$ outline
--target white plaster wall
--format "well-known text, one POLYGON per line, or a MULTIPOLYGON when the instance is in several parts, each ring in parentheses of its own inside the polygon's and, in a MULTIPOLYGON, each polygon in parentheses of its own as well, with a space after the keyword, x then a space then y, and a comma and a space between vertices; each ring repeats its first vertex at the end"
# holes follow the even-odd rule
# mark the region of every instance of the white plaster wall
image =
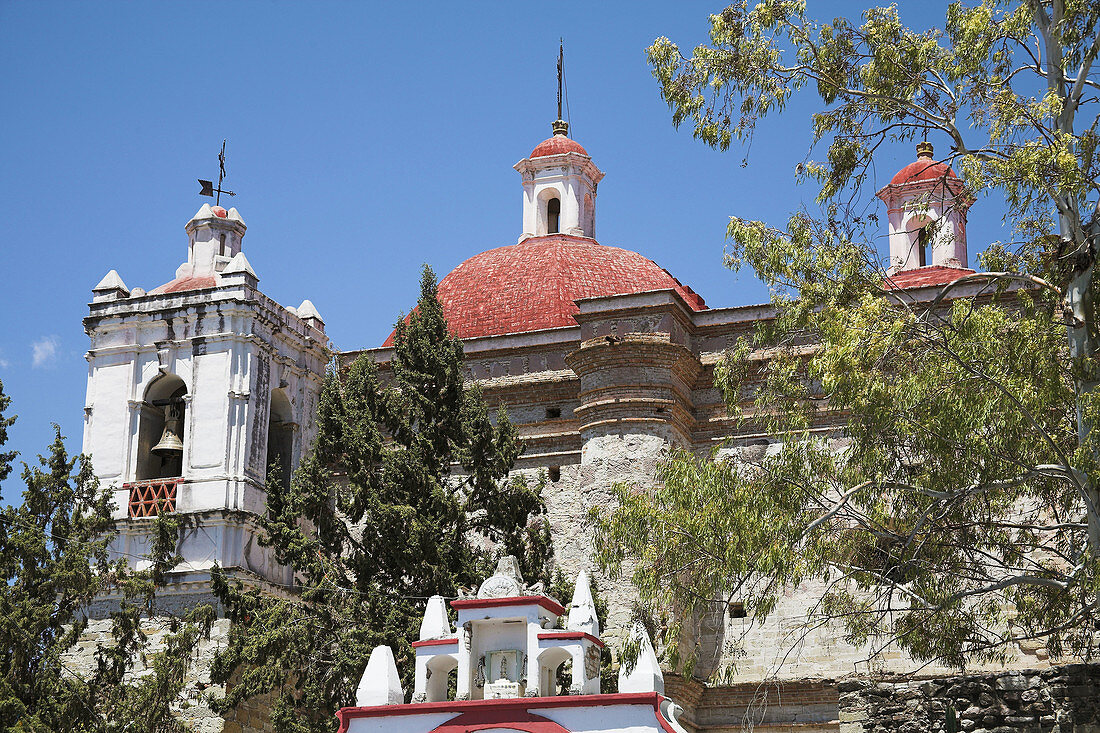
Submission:
POLYGON ((891 267, 902 270, 919 267, 918 230, 929 222, 938 222, 933 225, 932 258, 928 265, 950 265, 967 267, 968 263, 966 243, 966 211, 957 207, 952 199, 937 199, 923 200, 920 194, 912 194, 906 198, 910 203, 902 203, 900 199, 894 202, 888 212, 890 261, 891 267))

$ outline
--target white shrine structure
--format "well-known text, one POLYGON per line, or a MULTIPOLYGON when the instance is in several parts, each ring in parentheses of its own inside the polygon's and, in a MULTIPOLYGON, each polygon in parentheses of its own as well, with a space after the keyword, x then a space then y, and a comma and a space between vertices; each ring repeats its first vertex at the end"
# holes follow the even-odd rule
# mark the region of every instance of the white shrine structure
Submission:
POLYGON ((382 646, 373 650, 357 691, 356 706, 339 710, 340 733, 464 733, 471 731, 546 733, 687 733, 677 719, 682 710, 664 695, 663 676, 647 632, 636 622, 629 638, 637 651, 636 663, 620 667, 617 694, 601 694, 601 657, 604 646, 587 574, 580 572, 569 609, 542 593, 541 587, 525 588, 514 556, 501 558, 496 573, 482 584, 475 597, 451 601, 458 623, 452 627, 443 597, 434 595, 428 602, 415 650, 415 683, 411 703, 407 704, 391 648, 382 646), (570 662, 573 682, 562 690, 558 682, 558 671, 570 662))

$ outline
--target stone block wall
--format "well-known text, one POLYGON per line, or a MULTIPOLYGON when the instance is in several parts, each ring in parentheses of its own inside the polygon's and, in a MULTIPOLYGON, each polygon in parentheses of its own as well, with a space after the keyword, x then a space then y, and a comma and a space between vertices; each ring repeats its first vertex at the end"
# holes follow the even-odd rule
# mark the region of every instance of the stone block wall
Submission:
POLYGON ((838 683, 840 733, 939 733, 948 731, 948 705, 954 710, 957 731, 968 733, 1100 733, 1100 664, 1073 664, 1040 670, 1008 671, 925 680, 884 680, 849 679, 838 683))
MULTIPOLYGON (((230 622, 224 618, 215 622, 209 639, 202 639, 197 645, 181 696, 171 704, 172 714, 182 730, 192 733, 273 733, 270 721, 270 696, 257 697, 244 703, 223 717, 211 709, 206 702, 209 695, 223 695, 226 689, 211 682, 210 671, 214 654, 227 643, 230 622)), ((91 675, 96 667, 95 652, 98 645, 110 646, 113 642, 110 619, 92 619, 75 646, 62 656, 66 669, 79 676, 91 675)), ((171 633, 167 617, 146 618, 141 627, 148 637, 146 653, 151 655, 164 648, 166 637, 171 633)), ((130 674, 130 680, 137 680, 151 671, 139 657, 130 674)))

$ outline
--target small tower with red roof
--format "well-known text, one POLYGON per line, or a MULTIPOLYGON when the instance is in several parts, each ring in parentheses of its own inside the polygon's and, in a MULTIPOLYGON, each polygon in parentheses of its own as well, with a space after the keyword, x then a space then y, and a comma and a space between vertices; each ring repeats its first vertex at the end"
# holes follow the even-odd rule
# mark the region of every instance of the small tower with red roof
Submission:
POLYGON ((917 160, 904 167, 876 194, 888 207, 890 275, 925 267, 938 267, 964 269, 968 267, 966 236, 967 210, 973 202, 964 185, 947 163, 935 159, 933 146, 926 141, 917 145, 917 160))
POLYGON ((520 241, 533 237, 560 233, 595 239, 595 204, 598 184, 604 176, 581 145, 568 137, 568 123, 559 119, 552 124, 553 135, 536 146, 528 157, 516 163, 514 167, 522 176, 524 196, 523 203, 523 230, 520 241))

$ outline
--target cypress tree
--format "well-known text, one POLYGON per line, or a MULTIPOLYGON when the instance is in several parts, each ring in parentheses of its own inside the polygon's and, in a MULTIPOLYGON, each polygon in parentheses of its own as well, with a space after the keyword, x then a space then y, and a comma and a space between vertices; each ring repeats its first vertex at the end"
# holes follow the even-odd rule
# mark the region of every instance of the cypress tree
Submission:
MULTIPOLYGON (((148 647, 144 619, 154 613, 154 593, 174 563, 179 522, 170 515, 150 520, 153 537, 150 569, 135 573, 122 561, 109 562, 108 546, 114 532, 110 491, 99 486, 86 455, 70 457, 56 425, 55 439, 37 466, 24 465, 22 502, 0 508, 0 730, 97 732, 170 730, 173 721, 169 705, 179 698, 191 660, 191 651, 213 618, 209 605, 195 610, 182 619, 172 619, 164 647, 155 652, 148 647), (86 605, 102 594, 112 594, 119 602, 111 616, 110 642, 96 644, 93 667, 77 671, 67 656, 87 627, 86 605), (146 663, 146 672, 139 677, 132 676, 139 659, 146 663)), ((2 415, 10 403, 0 383, 0 448, 15 418, 2 415)), ((15 452, 0 452, 0 481, 10 473, 15 452)))
POLYGON ((517 555, 526 578, 548 582, 551 552, 539 486, 507 477, 523 447, 503 408, 493 421, 480 390, 464 382, 462 343, 449 333, 431 269, 424 269, 417 309, 397 324, 390 372, 383 373, 365 355, 327 375, 316 414, 317 436, 287 489, 276 475, 269 481, 265 541, 280 562, 295 568, 297 586, 280 598, 217 573, 215 586, 232 623, 228 645, 215 661, 214 680, 233 683, 217 706, 224 711, 260 694, 272 702, 272 723, 280 731, 334 731, 334 711, 351 703, 370 651, 379 643, 393 647, 408 691, 413 669, 410 641, 416 639, 426 599, 435 594, 454 597, 460 588, 476 586, 502 554, 517 555))

